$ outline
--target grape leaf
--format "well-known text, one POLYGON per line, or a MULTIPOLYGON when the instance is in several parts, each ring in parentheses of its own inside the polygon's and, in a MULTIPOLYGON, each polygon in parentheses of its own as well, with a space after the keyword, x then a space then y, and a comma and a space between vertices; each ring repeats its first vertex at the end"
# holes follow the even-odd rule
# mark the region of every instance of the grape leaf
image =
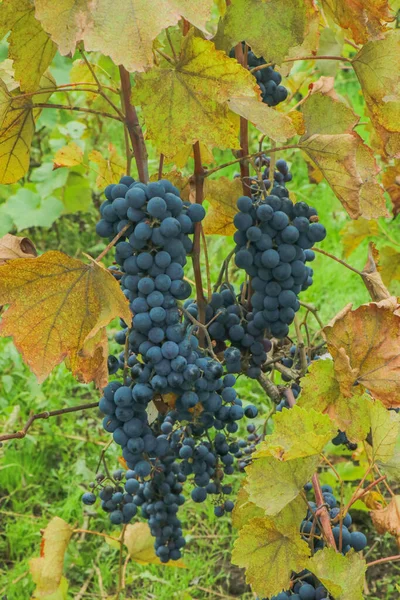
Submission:
POLYGON ((359 44, 364 44, 372 39, 380 39, 387 27, 387 23, 393 21, 394 16, 390 9, 388 0, 364 0, 361 2, 350 2, 347 0, 322 0, 322 6, 328 17, 329 16, 342 28, 348 30, 355 42, 359 44))
MULTIPOLYGON (((63 577, 63 571, 64 557, 74 529, 59 517, 53 517, 43 532, 40 553, 40 557, 32 558, 29 562, 30 571, 36 587, 33 598, 47 598, 52 594, 65 587, 65 581, 63 577)), ((56 598, 61 599, 67 596, 61 595, 56 598)))
POLYGON ((35 91, 38 87, 42 76, 54 58, 56 51, 56 46, 34 16, 35 8, 31 0, 3 0, 0 12, 0 40, 8 31, 12 31, 9 37, 9 56, 13 61, 13 66, 15 79, 20 82, 20 88, 25 92, 35 91))
POLYGON ((0 239, 0 266, 10 260, 18 258, 33 258, 37 256, 37 251, 32 241, 26 237, 19 237, 9 234, 7 234, 0 239))
POLYGON ((266 436, 265 440, 258 445, 256 451, 252 456, 256 459, 262 457, 273 456, 279 460, 286 461, 310 456, 321 453, 324 447, 336 434, 337 429, 329 417, 313 409, 308 410, 296 405, 290 409, 284 409, 273 416, 274 428, 272 434, 266 436))
POLYGON ((249 495, 245 488, 243 484, 242 484, 237 495, 234 508, 232 512, 232 524, 236 529, 240 529, 251 519, 257 517, 264 517, 265 515, 264 511, 249 500, 249 495))
MULTIPOLYGON (((18 88, 19 86, 18 82, 15 81, 14 76, 13 61, 10 59, 4 59, 0 64, 0 78, 5 85, 7 90, 10 92, 18 88)), ((0 119, 0 127, 1 125, 1 117, 0 119)), ((1 91, 0 96, 1 98, 1 91)), ((1 106, 1 99, 0 104, 1 106)))
MULTIPOLYGON (((183 175, 180 171, 175 168, 168 172, 163 172, 161 176, 162 179, 167 179, 180 190, 180 197, 185 201, 191 201, 192 194, 191 191, 191 186, 190 177, 183 175)), ((157 173, 150 177, 150 181, 158 181, 159 177, 157 173)), ((193 199, 194 202, 194 196, 193 199)))
POLYGON ((298 522, 294 522, 291 516, 287 514, 273 519, 256 517, 247 522, 241 529, 238 538, 235 542, 232 554, 232 563, 246 569, 246 581, 251 585, 254 592, 261 597, 275 595, 290 587, 291 571, 300 572, 304 567, 310 552, 307 543, 300 538, 298 522))
POLYGON ((230 97, 239 96, 258 97, 259 92, 254 77, 235 60, 228 57, 221 51, 216 50, 212 42, 188 34, 183 40, 179 62, 175 64, 164 61, 146 73, 136 75, 136 86, 133 90, 133 102, 141 104, 147 128, 147 134, 161 152, 168 157, 175 155, 182 146, 191 145, 200 139, 206 146, 224 148, 237 148, 237 117, 228 111, 227 101, 230 97))
POLYGON ((300 46, 304 41, 309 31, 316 10, 311 0, 271 0, 267 2, 262 0, 232 0, 226 11, 223 21, 223 27, 224 45, 232 46, 243 40, 247 42, 257 56, 263 56, 268 61, 279 63, 288 55, 291 48, 295 46, 300 46))
POLYGON ((122 64, 130 71, 143 71, 151 67, 154 61, 153 41, 164 29, 177 23, 182 16, 205 31, 214 4, 213 0, 204 0, 200 3, 195 0, 153 0, 150 8, 147 0, 115 0, 111 3, 107 0, 99 0, 95 3, 90 0, 80 0, 72 3, 68 0, 60 0, 56 3, 51 0, 36 0, 36 17, 58 46, 60 53, 64 55, 74 53, 77 43, 83 40, 86 49, 90 51, 99 51, 111 57, 116 65, 122 64))
POLYGON ((312 363, 306 376, 301 379, 302 392, 296 404, 308 410, 312 409, 327 414, 336 425, 337 429, 345 431, 350 441, 357 442, 365 439, 370 427, 368 408, 370 401, 366 394, 362 394, 355 388, 351 397, 345 397, 341 392, 335 374, 333 360, 319 360, 312 363))
POLYGON ((81 173, 72 171, 68 175, 67 182, 59 193, 59 197, 64 207, 63 214, 67 214, 79 212, 87 212, 92 204, 92 192, 89 179, 81 173))
POLYGON ((93 262, 88 265, 61 252, 50 251, 35 259, 19 259, 11 261, 0 267, 0 304, 10 304, 8 310, 4 313, 0 328, 0 335, 5 336, 12 336, 25 361, 36 375, 39 381, 43 381, 55 366, 68 357, 72 361, 97 333, 118 315, 129 324, 131 317, 128 303, 123 295, 117 282, 107 270, 97 263, 93 262))
POLYGON ((344 556, 331 548, 327 547, 316 553, 308 562, 307 567, 318 579, 323 584, 336 600, 363 600, 363 594, 364 578, 366 570, 366 563, 362 556, 352 550, 344 556))
MULTIPOLYGON (((334 30, 326 26, 321 32, 320 37, 317 55, 325 55, 336 56, 341 55, 344 42, 342 32, 334 30)), ((317 60, 316 56, 316 67, 323 76, 335 76, 339 68, 340 64, 338 61, 330 60, 317 60)))
POLYGON ((393 298, 382 302, 365 304, 353 311, 350 304, 323 329, 329 351, 334 359, 336 376, 342 393, 348 397, 352 397, 355 385, 360 384, 387 407, 395 407, 400 406, 400 316, 393 311, 393 298))
MULTIPOLYGON (((148 524, 143 522, 135 522, 137 523, 127 525, 124 537, 124 542, 128 550, 131 559, 135 562, 142 565, 149 564, 162 564, 159 558, 156 556, 154 546, 154 538, 151 534, 148 524)), ((164 564, 167 566, 174 567, 187 568, 183 561, 179 560, 164 564)))
POLYGON ((355 251, 362 242, 366 239, 380 235, 379 234, 379 227, 377 222, 360 218, 359 219, 347 222, 346 224, 340 232, 344 249, 345 257, 349 257, 351 253, 355 251))
POLYGON ((396 483, 400 483, 400 436, 398 436, 394 450, 393 455, 387 460, 382 461, 378 461, 379 468, 388 476, 388 480, 392 481, 396 483))
POLYGON ((388 156, 400 157, 400 30, 393 30, 386 33, 383 40, 371 41, 364 45, 352 61, 353 67, 360 82, 365 100, 368 107, 370 117, 375 129, 383 143, 384 150, 388 156))
POLYGON ((103 190, 106 186, 119 180, 126 170, 126 162, 118 153, 115 147, 110 143, 108 147, 109 155, 106 159, 101 151, 93 150, 89 155, 89 159, 97 164, 98 168, 98 175, 96 181, 96 186, 103 190))
POLYGON ((389 533, 395 537, 399 546, 400 546, 400 495, 392 496, 390 503, 384 508, 371 511, 371 518, 378 533, 381 534, 389 533))
POLYGON ((236 203, 238 198, 242 195, 242 186, 240 178, 229 179, 226 177, 222 177, 216 180, 212 180, 206 179, 205 186, 205 199, 210 203, 210 207, 207 212, 203 225, 204 233, 208 235, 216 235, 231 236, 235 233, 236 229, 233 223, 233 219, 237 211, 236 203))
MULTIPOLYGON (((0 183, 7 184, 13 183, 19 180, 27 171, 29 166, 30 150, 35 128, 35 120, 40 116, 40 110, 33 108, 31 100, 28 97, 12 98, 11 102, 5 102, 1 92, 2 86, 0 86, 0 183), (4 106, 8 107, 4 114, 4 106)), ((46 90, 41 94, 35 95, 35 103, 39 103, 46 102, 51 95, 55 85, 54 79, 49 75, 45 75, 41 78, 40 89, 46 90)))
POLYGON ((400 212, 400 161, 395 161, 393 166, 386 167, 382 175, 382 183, 386 192, 389 194, 393 207, 392 211, 395 218, 400 212))
POLYGON ((385 246, 380 249, 379 253, 380 257, 380 270, 382 278, 385 284, 389 286, 393 280, 400 280, 400 253, 394 248, 390 246, 385 246))
POLYGON ((305 133, 300 140, 300 146, 320 169, 328 183, 350 216, 354 219, 363 216, 368 219, 387 215, 383 189, 376 180, 375 176, 379 173, 379 169, 371 150, 353 129, 360 119, 349 107, 330 93, 319 92, 311 94, 302 107, 306 129, 305 133), (330 118, 326 119, 328 113, 330 118))
POLYGON ((280 461, 271 456, 258 458, 246 468, 247 478, 247 482, 245 488, 249 495, 250 501, 265 510, 266 514, 271 515, 276 515, 288 504, 297 497, 305 484, 310 480, 316 469, 319 463, 319 456, 314 455, 309 457, 295 459, 285 462, 280 461))
POLYGON ((16 193, 9 197, 5 205, 5 209, 12 219, 18 231, 26 229, 30 227, 50 227, 63 212, 63 205, 61 201, 53 196, 43 197, 27 188, 21 187, 16 193))
POLYGON ((100 329, 97 333, 86 342, 81 350, 76 354, 66 359, 66 365, 71 371, 76 379, 81 382, 86 383, 94 382, 95 386, 99 389, 103 389, 107 385, 109 377, 107 360, 109 355, 108 348, 108 341, 107 334, 105 329, 100 329))
POLYGON ((70 142, 68 145, 64 146, 57 151, 55 155, 53 160, 54 164, 54 169, 62 167, 69 167, 76 166, 82 164, 83 160, 83 150, 74 142, 70 142))
POLYGON ((393 411, 386 410, 379 401, 369 404, 369 417, 371 430, 372 450, 372 458, 374 462, 379 461, 386 462, 391 460, 395 452, 396 445, 400 430, 400 415, 393 411))
POLYGON ((289 115, 287 116, 271 108, 264 103, 254 98, 233 97, 229 99, 228 104, 232 111, 251 122, 258 130, 276 142, 283 143, 292 137, 296 135, 297 131, 289 115))
POLYGON ((12 101, 12 97, 8 90, 7 86, 1 78, 0 80, 0 127, 2 127, 3 123, 8 111, 12 101))

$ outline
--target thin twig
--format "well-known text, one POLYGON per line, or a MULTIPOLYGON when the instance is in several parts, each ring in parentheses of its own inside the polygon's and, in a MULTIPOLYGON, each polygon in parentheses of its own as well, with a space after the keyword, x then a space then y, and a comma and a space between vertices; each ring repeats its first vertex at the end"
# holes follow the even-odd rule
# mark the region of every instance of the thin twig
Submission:
POLYGON ((35 420, 42 419, 47 419, 51 417, 79 411, 98 407, 98 402, 91 403, 85 404, 79 406, 60 409, 52 411, 48 411, 32 415, 28 420, 22 430, 11 434, 6 434, 0 435, 0 441, 4 441, 14 439, 20 439, 24 438, 35 420))
POLYGON ((211 300, 212 293, 211 282, 210 266, 209 259, 208 250, 206 238, 203 227, 201 225, 201 235, 203 246, 205 262, 207 282, 207 292, 208 298, 207 297, 208 304, 211 300))
MULTIPOLYGON (((88 108, 49 103, 35 103, 31 105, 31 108, 50 108, 70 111, 74 111, 83 112, 108 118, 122 122, 120 117, 112 114, 88 108)), ((9 110, 20 110, 20 108, 12 108, 9 110)))
POLYGON ((367 568, 369 568, 376 565, 381 564, 388 562, 392 562, 399 561, 400 559, 400 555, 394 555, 396 556, 385 557, 366 564, 367 568))
MULTIPOLYGON (((205 324, 206 299, 204 297, 201 271, 200 256, 201 228, 201 223, 195 223, 194 230, 193 248, 192 257, 193 268, 196 286, 196 298, 200 323, 205 324)), ((196 203, 202 205, 204 197, 204 172, 201 160, 200 146, 198 141, 193 145, 194 165, 194 172, 196 203)), ((205 339, 200 338, 200 345, 205 339)))
POLYGON ((296 333, 297 343, 299 350, 300 361, 301 371, 303 375, 307 372, 308 365, 307 364, 307 358, 304 341, 301 331, 297 314, 294 318, 294 322, 296 333))
POLYGON ((317 248, 314 247, 313 250, 330 258, 341 264, 350 270, 362 277, 363 276, 362 272, 361 272, 344 261, 333 255, 321 249, 317 248))
POLYGON ((291 149, 297 149, 300 147, 297 145, 289 145, 266 150, 255 153, 249 154, 246 156, 240 157, 209 170, 204 173, 204 177, 208 177, 216 172, 222 169, 226 168, 243 160, 254 158, 260 156, 266 152, 270 153, 271 152, 276 152, 291 149))
POLYGON ((277 386, 268 378, 262 373, 257 379, 257 380, 270 399, 276 404, 279 404, 281 398, 279 390, 277 386))
POLYGON ((198 327, 203 334, 207 340, 208 349, 214 360, 219 361, 213 350, 212 341, 208 331, 206 325, 202 323, 187 311, 184 307, 180 307, 181 312, 196 326, 198 327))
POLYGON ((99 262, 117 242, 131 226, 131 223, 127 223, 121 230, 111 241, 101 253, 95 258, 95 262, 99 262))

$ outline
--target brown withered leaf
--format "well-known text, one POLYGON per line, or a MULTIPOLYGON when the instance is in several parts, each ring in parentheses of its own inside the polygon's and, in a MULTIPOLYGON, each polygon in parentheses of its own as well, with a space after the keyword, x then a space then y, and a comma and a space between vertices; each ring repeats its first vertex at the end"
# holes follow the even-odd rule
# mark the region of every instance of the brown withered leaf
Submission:
POLYGON ((384 508, 371 511, 371 518, 378 533, 381 534, 389 533, 395 537, 398 545, 400 548, 400 495, 395 495, 391 500, 389 504, 384 508))
POLYGON ((0 266, 10 260, 18 258, 33 258, 37 256, 37 251, 32 241, 28 238, 15 236, 10 234, 7 234, 0 239, 0 266))
POLYGON ((393 206, 392 211, 395 218, 400 212, 400 161, 395 161, 394 166, 386 167, 382 174, 382 183, 386 192, 389 194, 393 206))
POLYGON ((222 177, 216 180, 206 180, 205 191, 205 199, 210 203, 210 207, 207 212, 203 225, 204 233, 208 235, 218 234, 224 236, 232 236, 236 230, 233 223, 233 219, 237 211, 236 203, 238 198, 242 195, 242 186, 239 178, 229 179, 226 177, 222 177))
POLYGON ((374 243, 369 241, 368 250, 368 254, 367 261, 363 269, 362 274, 363 281, 369 292, 372 301, 376 302, 391 299, 391 295, 384 283, 381 274, 381 270, 379 253, 374 243))
POLYGON ((103 266, 95 262, 88 264, 57 251, 50 251, 37 258, 23 258, 10 261, 0 267, 0 304, 9 304, 0 324, 0 335, 5 336, 12 336, 25 361, 40 381, 44 380, 55 366, 67 358, 74 363, 82 351, 87 358, 90 347, 93 352, 97 349, 97 341, 91 345, 89 341, 117 315, 129 323, 131 316, 128 303, 123 295, 117 282, 103 266))
POLYGON ((337 100, 339 99, 337 94, 334 88, 334 84, 335 78, 332 76, 322 76, 316 81, 311 83, 309 87, 310 91, 310 94, 314 94, 319 92, 323 94, 331 97, 337 100))
POLYGON ((360 1, 338 0, 322 0, 322 5, 324 10, 341 28, 349 30, 349 33, 356 43, 363 44, 372 39, 378 39, 382 37, 387 28, 387 24, 394 20, 394 15, 390 8, 388 0, 364 0, 360 1))
POLYGON ((379 399, 387 408, 400 406, 400 315, 395 314, 396 298, 390 298, 381 302, 365 304, 353 311, 350 304, 339 313, 323 331, 330 352, 334 360, 335 372, 341 391, 345 396, 349 397, 353 395, 353 387, 360 384, 365 387, 375 399, 379 399))
POLYGON ((361 219, 354 220, 347 222, 340 232, 344 249, 344 253, 345 257, 349 257, 365 239, 379 235, 379 228, 377 222, 359 218, 361 219))
POLYGON ((108 369, 107 365, 108 351, 108 341, 107 334, 105 329, 101 329, 96 335, 89 339, 80 352, 79 352, 69 360, 66 360, 66 364, 76 378, 81 382, 88 383, 93 381, 98 389, 102 389, 107 385, 108 379, 108 369))
POLYGON ((400 254, 397 250, 390 246, 385 246, 380 249, 380 261, 381 273, 383 280, 386 285, 390 285, 393 280, 400 280, 400 254))

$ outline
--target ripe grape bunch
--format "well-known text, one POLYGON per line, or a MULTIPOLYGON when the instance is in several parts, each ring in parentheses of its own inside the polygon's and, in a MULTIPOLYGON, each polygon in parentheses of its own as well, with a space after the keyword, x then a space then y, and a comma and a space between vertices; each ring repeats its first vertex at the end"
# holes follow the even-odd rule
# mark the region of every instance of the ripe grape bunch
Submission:
POLYGON ((234 223, 237 230, 234 237, 236 243, 235 254, 236 266, 244 269, 251 279, 251 304, 254 324, 261 331, 266 330, 276 338, 283 338, 287 336, 290 325, 300 307, 298 296, 300 292, 307 289, 312 283, 313 270, 304 263, 314 260, 315 255, 312 249, 314 243, 322 241, 326 235, 325 227, 318 221, 317 211, 303 202, 293 203, 288 197, 287 189, 282 186, 275 186, 271 195, 256 194, 251 197, 243 196, 238 199, 237 204, 239 211, 234 218, 234 223))
POLYGON ((110 357, 109 363, 112 374, 123 370, 123 379, 111 381, 104 390, 98 407, 105 414, 103 425, 120 447, 129 470, 111 478, 100 477, 83 499, 85 504, 94 504, 98 490, 104 511, 109 512, 112 524, 128 523, 139 512, 148 522, 155 541, 156 553, 162 562, 179 559, 185 542, 177 512, 186 499, 182 493, 185 480, 192 485, 191 497, 196 502, 204 502, 208 496, 214 496, 215 514, 219 516, 233 509, 233 502, 224 497, 231 492, 231 487, 223 482, 225 476, 233 473, 234 455, 240 448, 232 436, 238 429, 237 422, 245 416, 256 417, 257 409, 251 405, 243 408, 234 388, 236 378, 231 374, 224 375, 223 366, 200 347, 192 323, 183 322, 181 302, 191 295, 191 287, 184 279, 184 266, 193 244, 190 236, 205 214, 203 206, 182 201, 178 189, 167 179, 145 185, 125 176, 118 184, 108 186, 105 191, 106 199, 100 208, 102 217, 96 228, 98 235, 109 238, 125 229, 116 246, 116 261, 121 268, 112 270, 129 302, 133 317, 131 323, 121 322, 122 330, 117 333, 116 341, 125 347, 119 357, 110 357), (162 407, 154 421, 149 421, 148 408, 151 401, 162 407))
MULTIPOLYGON (((349 512, 342 516, 339 504, 333 493, 332 487, 324 484, 321 488, 324 502, 329 512, 333 536, 338 550, 345 555, 352 549, 356 552, 363 551, 367 544, 366 536, 361 532, 348 530, 352 525, 352 518, 349 512)), ((269 600, 330 600, 334 598, 310 571, 305 570, 292 576, 292 586, 290 590, 282 592, 274 596, 269 600)), ((309 544, 312 554, 316 553, 325 547, 325 543, 319 523, 316 502, 308 501, 309 508, 305 517, 300 526, 300 532, 303 539, 309 544)), ((313 489, 311 483, 304 485, 305 492, 309 492, 313 489)))

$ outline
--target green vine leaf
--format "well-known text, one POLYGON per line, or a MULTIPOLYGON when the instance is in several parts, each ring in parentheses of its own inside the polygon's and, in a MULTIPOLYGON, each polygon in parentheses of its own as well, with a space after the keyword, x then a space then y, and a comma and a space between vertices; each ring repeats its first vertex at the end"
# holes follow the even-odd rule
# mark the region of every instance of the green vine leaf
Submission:
POLYGON ((226 12, 220 33, 224 41, 219 40, 223 46, 233 45, 243 40, 249 44, 257 56, 263 56, 268 61, 279 63, 289 54, 290 49, 303 43, 310 29, 316 10, 311 0, 271 0, 267 2, 260 0, 232 0, 226 12))
POLYGON ((207 23, 210 19, 214 3, 213 0, 204 0, 200 3, 195 0, 153 0, 150 8, 147 0, 115 0, 112 4, 107 0, 98 0, 95 4, 89 0, 81 0, 77 3, 66 0, 55 2, 51 0, 35 0, 36 17, 58 46, 60 53, 64 55, 74 53, 77 43, 82 40, 87 51, 99 51, 111 57, 116 65, 123 64, 128 71, 143 71, 152 67, 154 62, 153 41, 165 28, 175 25, 182 16, 202 30, 207 31, 207 23))
POLYGON ((243 484, 242 484, 237 495, 234 508, 232 514, 232 525, 237 529, 241 529, 247 522, 256 517, 264 517, 265 515, 264 511, 249 500, 249 495, 243 484))
POLYGON ((253 455, 255 459, 268 456, 273 456, 279 460, 286 461, 320 454, 325 446, 336 434, 337 428, 332 422, 328 415, 323 414, 313 409, 306 409, 296 405, 290 409, 284 409, 273 416, 274 427, 273 434, 266 436, 264 441, 258 446, 256 451, 253 455))
POLYGON ((400 157, 400 121, 398 116, 400 109, 400 30, 393 30, 386 33, 384 39, 367 42, 352 60, 353 67, 360 82, 371 120, 382 142, 385 153, 392 157, 400 157))
POLYGON ((298 521, 294 521, 292 515, 287 513, 275 519, 261 518, 253 518, 244 525, 239 533, 239 537, 235 542, 232 554, 232 562, 238 566, 246 568, 246 580, 260 597, 275 595, 290 587, 291 571, 300 572, 304 567, 310 552, 308 545, 300 538, 298 521))
POLYGON ((352 397, 346 397, 341 393, 334 369, 333 360, 319 360, 312 363, 306 376, 301 379, 302 392, 296 404, 309 410, 315 410, 327 414, 335 424, 337 429, 345 431, 349 440, 356 442, 364 440, 369 430, 370 425, 368 409, 370 400, 368 396, 355 388, 352 397))
POLYGON ((35 17, 35 8, 31 0, 3 0, 0 12, 0 39, 11 30, 9 41, 9 56, 13 61, 13 66, 15 79, 20 82, 21 91, 29 92, 37 90, 42 76, 51 63, 56 53, 56 46, 35 17))
POLYGON ((253 76, 235 60, 229 58, 221 51, 216 50, 213 43, 190 34, 184 38, 179 61, 175 64, 164 61, 160 65, 136 77, 136 87, 133 91, 133 102, 141 104, 147 128, 148 137, 153 141, 159 151, 168 157, 175 155, 182 146, 191 145, 200 139, 206 146, 224 148, 238 148, 237 132, 238 120, 228 109, 227 100, 234 96, 258 97, 259 92, 253 76), (159 81, 163 81, 162 88, 159 81))
POLYGON ((336 551, 332 548, 324 548, 309 559, 307 567, 323 584, 336 600, 363 600, 363 592, 364 580, 366 569, 366 563, 360 554, 356 553, 352 550, 344 556, 336 551))
POLYGON ((319 456, 314 455, 304 458, 299 458, 284 462, 270 456, 258 458, 246 468, 247 478, 247 483, 244 487, 248 493, 251 502, 264 509, 267 515, 277 515, 281 510, 298 496, 303 487, 312 477, 320 461, 319 456))
POLYGON ((372 450, 372 458, 374 462, 378 461, 387 462, 391 461, 395 452, 397 442, 399 437, 400 429, 400 415, 393 411, 389 411, 379 402, 375 402, 369 404, 369 415, 371 432, 372 450))

